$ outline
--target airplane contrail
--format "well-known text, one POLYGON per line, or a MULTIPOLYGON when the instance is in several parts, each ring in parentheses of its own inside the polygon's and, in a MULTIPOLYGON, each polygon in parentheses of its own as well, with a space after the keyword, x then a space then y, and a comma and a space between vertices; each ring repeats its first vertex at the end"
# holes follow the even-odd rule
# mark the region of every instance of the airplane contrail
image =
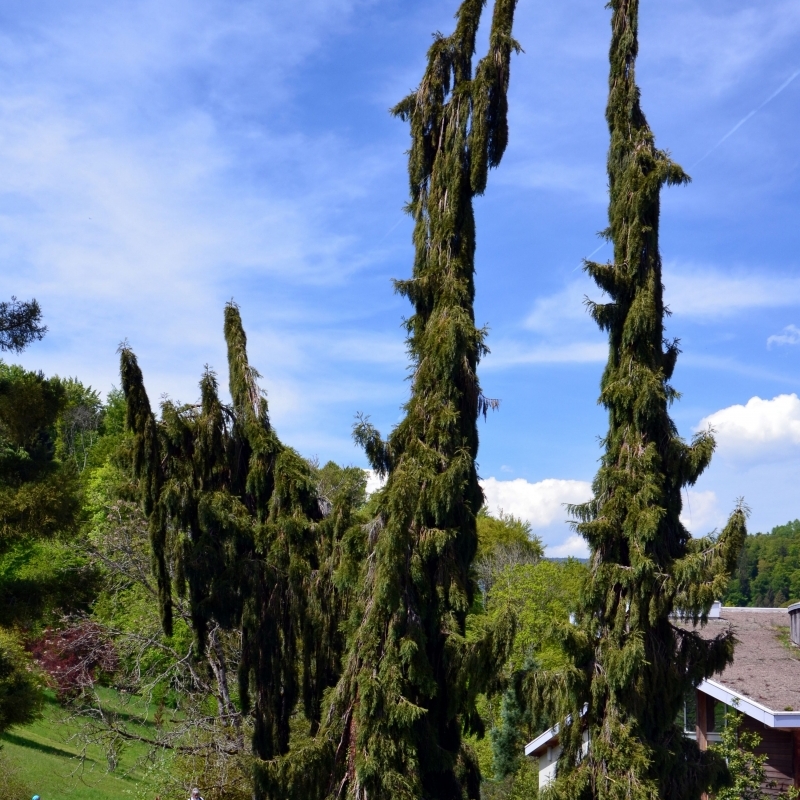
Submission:
POLYGON ((798 69, 775 91, 764 101, 742 119, 727 133, 703 156, 689 168, 690 171, 705 159, 757 113, 782 92, 791 84, 800 73, 798 69))
MULTIPOLYGON (((690 171, 704 160, 731 136, 757 113, 782 92, 800 75, 800 70, 797 70, 765 100, 756 108, 750 112, 742 119, 727 133, 704 155, 689 168, 690 171)), ((586 258, 586 260, 590 259, 600 251, 608 243, 604 241, 590 254, 586 258)), ((576 271, 583 266, 583 260, 572 272, 576 271)))

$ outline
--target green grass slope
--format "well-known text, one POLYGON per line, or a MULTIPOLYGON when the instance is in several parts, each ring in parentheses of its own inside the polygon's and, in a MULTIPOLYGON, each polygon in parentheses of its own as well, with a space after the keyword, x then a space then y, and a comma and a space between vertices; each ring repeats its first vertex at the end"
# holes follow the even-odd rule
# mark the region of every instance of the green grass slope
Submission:
MULTIPOLYGON (((12 783, 14 794, 26 789, 25 796, 18 797, 6 795, 1 800, 30 800, 31 794, 39 794, 43 800, 104 800, 108 798, 152 798, 156 796, 157 775, 145 766, 146 746, 142 744, 129 744, 119 755, 116 768, 110 772, 107 757, 100 746, 89 746, 82 762, 80 756, 83 744, 78 737, 80 726, 78 722, 67 720, 65 711, 49 693, 42 718, 29 725, 14 728, 1 737, 0 770, 4 767, 16 775, 12 783)), ((111 690, 101 690, 104 704, 120 709, 120 697, 111 690)))

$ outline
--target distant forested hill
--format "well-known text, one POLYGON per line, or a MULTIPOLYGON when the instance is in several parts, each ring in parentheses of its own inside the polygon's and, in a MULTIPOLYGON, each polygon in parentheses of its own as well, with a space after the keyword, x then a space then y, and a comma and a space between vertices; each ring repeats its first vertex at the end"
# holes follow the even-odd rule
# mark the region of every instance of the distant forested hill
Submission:
POLYGON ((800 519, 775 528, 769 533, 758 533, 747 537, 736 575, 731 582, 724 604, 738 606, 777 607, 800 601, 800 519))

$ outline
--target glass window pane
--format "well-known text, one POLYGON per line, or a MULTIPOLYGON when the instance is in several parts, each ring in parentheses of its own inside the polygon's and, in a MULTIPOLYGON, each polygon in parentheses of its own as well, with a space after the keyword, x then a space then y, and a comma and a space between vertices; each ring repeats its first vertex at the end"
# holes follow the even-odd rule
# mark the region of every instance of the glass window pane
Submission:
POLYGON ((726 712, 727 708, 725 704, 715 700, 714 707, 714 730, 720 732, 724 729, 726 722, 726 712))
POLYGON ((697 715, 696 690, 692 689, 686 696, 684 710, 684 730, 687 732, 694 733, 696 729, 697 715))

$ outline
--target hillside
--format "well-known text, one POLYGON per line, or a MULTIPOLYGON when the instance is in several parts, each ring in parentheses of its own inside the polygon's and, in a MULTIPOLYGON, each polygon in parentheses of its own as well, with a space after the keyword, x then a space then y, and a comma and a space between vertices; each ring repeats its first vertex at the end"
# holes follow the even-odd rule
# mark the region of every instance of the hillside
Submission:
POLYGON ((768 533, 757 533, 747 537, 736 574, 730 585, 724 604, 733 606, 780 607, 800 600, 800 519, 778 526, 768 533))
MULTIPOLYGON (((88 746, 82 762, 80 756, 84 744, 79 737, 80 725, 68 720, 67 712, 48 691, 43 716, 32 724, 16 727, 0 736, 0 770, 10 770, 15 776, 12 793, 4 796, 3 800, 27 800, 33 794, 39 794, 43 800, 103 800, 110 797, 152 797, 156 784, 145 763, 147 748, 140 744, 129 744, 118 753, 118 762, 110 772, 107 756, 99 746, 88 746)), ((116 692, 108 689, 99 689, 105 707, 122 710, 116 692)))

